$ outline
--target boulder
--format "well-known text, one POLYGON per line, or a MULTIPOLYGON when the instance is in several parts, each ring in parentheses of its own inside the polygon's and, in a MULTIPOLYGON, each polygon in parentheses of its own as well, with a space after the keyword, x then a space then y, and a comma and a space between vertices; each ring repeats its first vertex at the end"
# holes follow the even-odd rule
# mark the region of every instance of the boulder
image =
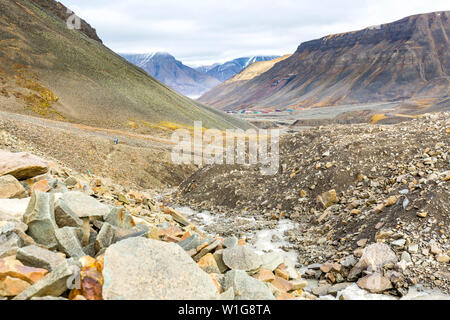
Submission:
POLYGON ((23 217, 26 211, 30 201, 30 198, 26 198, 22 199, 0 199, 0 221, 18 221, 23 222, 23 217))
POLYGON ((23 180, 27 179, 46 173, 48 170, 48 164, 42 159, 28 153, 23 152, 17 153, 12 153, 4 150, 0 150, 0 176, 6 175, 10 175, 14 176, 17 180, 23 180))
POLYGON ((372 293, 381 293, 392 288, 392 286, 391 282, 388 278, 384 277, 379 273, 374 273, 370 275, 368 275, 358 280, 357 285, 362 289, 364 289, 372 293))
POLYGON ((10 257, 5 259, 0 259, 0 280, 8 276, 20 279, 27 282, 31 284, 35 283, 44 277, 48 272, 48 271, 44 269, 25 266, 18 260, 17 261, 14 257, 10 257))
POLYGON ((24 224, 16 222, 0 222, 0 258, 15 255, 18 249, 26 245, 30 245, 35 244, 34 240, 24 233, 27 229, 27 226, 24 224))
POLYGON ((232 248, 226 249, 223 252, 223 260, 225 264, 232 270, 254 271, 261 267, 263 262, 260 255, 259 255, 252 249, 247 246, 237 246, 232 248))
POLYGON ((28 282, 18 278, 7 276, 1 279, 0 280, 0 300, 2 296, 3 297, 12 297, 16 296, 21 293, 29 287, 32 285, 28 282))
POLYGON ((225 276, 224 286, 223 289, 226 293, 229 289, 233 289, 235 298, 235 300, 275 300, 275 298, 267 284, 249 276, 245 271, 239 270, 230 270, 225 276))
POLYGON ((218 291, 213 281, 208 274, 201 270, 186 252, 177 244, 142 238, 131 238, 119 242, 109 247, 105 252, 103 275, 104 279, 103 292, 103 299, 108 300, 196 300, 214 299, 218 297, 218 291))
POLYGON ((24 188, 16 178, 11 175, 8 175, 4 176, 0 176, 0 197, 1 199, 24 198, 28 195, 27 194, 24 188))
POLYGON ((62 199, 59 199, 55 201, 55 212, 54 210, 56 224, 61 228, 64 227, 82 227, 83 223, 83 222, 66 204, 62 199))
POLYGON ((53 271, 56 267, 58 265, 64 261, 64 258, 60 255, 56 253, 43 248, 39 247, 35 245, 31 245, 19 249, 16 254, 16 258, 24 264, 28 266, 45 269, 49 271, 53 271))
POLYGON ((369 268, 371 272, 375 272, 380 270, 384 266, 391 263, 396 264, 398 261, 396 254, 392 251, 390 247, 384 243, 378 242, 370 245, 363 250, 362 256, 357 264, 353 268, 350 272, 347 279, 351 281, 356 279, 361 272, 369 268))
POLYGON ((73 258, 78 259, 86 255, 82 248, 80 240, 82 236, 82 229, 78 228, 69 227, 66 227, 55 230, 55 235, 58 243, 58 247, 60 251, 65 253, 68 256, 73 258))
POLYGON ((232 237, 228 237, 223 240, 223 246, 226 248, 232 248, 237 246, 238 244, 238 238, 234 236, 230 236, 232 237))
POLYGON ((338 199, 337 194, 335 189, 328 191, 321 194, 317 199, 318 203, 320 203, 324 209, 326 209, 335 204, 338 203, 338 199))
POLYGON ((98 252, 102 250, 107 248, 114 243, 115 234, 115 230, 113 226, 112 225, 108 223, 104 223, 101 228, 101 229, 96 238, 95 243, 95 251, 98 252))
POLYGON ((47 296, 58 297, 68 290, 69 277, 73 275, 76 270, 75 266, 67 260, 65 260, 60 264, 51 272, 39 281, 34 284, 13 299, 14 300, 27 300, 31 299, 35 297, 45 297, 47 296))
POLYGON ((279 266, 284 263, 284 259, 282 255, 279 253, 275 252, 271 252, 261 256, 262 262, 262 264, 261 268, 273 271, 279 266))
POLYGON ((23 220, 28 226, 27 234, 31 236, 36 242, 45 246, 50 249, 56 248, 57 244, 55 234, 55 230, 58 228, 55 221, 53 202, 53 196, 49 194, 36 191, 32 195, 31 199, 24 215, 23 220))
POLYGON ((109 206, 101 203, 92 197, 85 194, 81 192, 67 192, 62 195, 60 199, 64 202, 68 209, 80 218, 91 217, 103 217, 107 215, 111 210, 109 206))
POLYGON ((109 224, 116 227, 123 229, 130 229, 134 228, 136 224, 135 223, 131 215, 127 212, 126 212, 124 208, 113 208, 111 211, 104 216, 104 221, 109 224))

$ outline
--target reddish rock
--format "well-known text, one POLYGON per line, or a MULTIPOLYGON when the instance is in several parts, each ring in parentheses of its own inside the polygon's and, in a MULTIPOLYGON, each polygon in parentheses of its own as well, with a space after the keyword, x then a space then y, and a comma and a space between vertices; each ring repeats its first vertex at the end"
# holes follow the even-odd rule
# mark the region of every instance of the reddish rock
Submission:
POLYGON ((0 150, 0 176, 6 175, 10 175, 14 176, 17 180, 23 180, 27 179, 46 173, 48 170, 48 164, 42 159, 28 153, 23 152, 17 153, 12 153, 4 150, 0 150))

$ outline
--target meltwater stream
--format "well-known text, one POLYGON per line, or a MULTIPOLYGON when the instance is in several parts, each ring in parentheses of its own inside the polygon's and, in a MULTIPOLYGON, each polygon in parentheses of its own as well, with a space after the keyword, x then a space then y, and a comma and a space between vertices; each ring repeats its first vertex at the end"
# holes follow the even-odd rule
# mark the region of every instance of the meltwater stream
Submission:
MULTIPOLYGON (((292 249, 288 249, 291 245, 284 235, 284 233, 297 227, 297 223, 287 219, 279 220, 277 224, 274 228, 262 228, 262 230, 256 230, 245 226, 258 225, 258 221, 252 217, 231 217, 224 214, 212 214, 208 211, 198 212, 188 207, 179 207, 175 209, 184 215, 198 226, 200 230, 209 233, 213 232, 220 234, 221 226, 236 224, 243 226, 245 231, 241 232, 246 238, 250 239, 249 244, 257 253, 262 254, 270 252, 278 252, 283 256, 287 265, 294 267, 298 264, 298 255, 296 251, 292 249)), ((237 233, 233 235, 239 236, 237 233)))

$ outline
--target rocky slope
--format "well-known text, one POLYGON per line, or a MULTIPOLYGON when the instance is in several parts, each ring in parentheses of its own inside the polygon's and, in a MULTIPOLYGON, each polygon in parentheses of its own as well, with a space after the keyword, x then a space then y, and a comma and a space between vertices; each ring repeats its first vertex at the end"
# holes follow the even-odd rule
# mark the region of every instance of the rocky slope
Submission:
POLYGON ((278 58, 278 56, 255 56, 251 57, 244 57, 236 59, 226 62, 222 64, 215 64, 211 66, 204 66, 196 68, 197 71, 202 72, 206 74, 216 78, 221 82, 224 82, 231 78, 255 62, 268 61, 278 58))
POLYGON ((206 127, 222 128, 249 126, 214 109, 204 106, 177 93, 114 53, 99 42, 91 39, 80 32, 68 29, 66 23, 47 6, 50 1, 36 3, 30 0, 7 0, 0 3, 1 18, 0 23, 0 110, 38 116, 101 127, 130 129, 129 120, 144 121, 150 125, 157 125, 163 121, 190 126, 194 120, 202 120, 206 127))
POLYGON ((440 97, 448 95, 450 84, 450 50, 449 45, 450 26, 449 22, 450 12, 446 11, 412 16, 395 22, 367 28, 359 31, 333 35, 301 44, 293 55, 265 73, 231 91, 218 91, 204 97, 200 101, 224 110, 233 110, 256 106, 284 108, 337 105, 342 104, 397 100, 413 97, 440 97))
MULTIPOLYGON (((205 166, 182 184, 179 193, 174 202, 201 210, 208 210, 216 214, 224 214, 228 217, 253 217, 256 221, 245 221, 234 229, 246 233, 272 219, 277 226, 277 221, 288 218, 298 223, 298 227, 285 232, 283 236, 291 242, 290 249, 299 252, 299 265, 313 264, 312 271, 308 271, 309 276, 318 280, 326 287, 354 279, 355 275, 339 269, 348 262, 359 258, 367 245, 378 242, 388 244, 396 253, 399 262, 404 261, 402 266, 389 265, 384 274, 398 293, 404 294, 409 286, 419 283, 449 291, 449 240, 450 210, 448 201, 450 188, 449 144, 450 128, 449 113, 428 114, 422 118, 395 125, 334 125, 313 128, 297 134, 285 136, 280 143, 280 170, 275 176, 263 177, 255 166, 205 166), (316 272, 313 266, 317 263, 337 263, 342 266, 316 272)), ((222 217, 213 230, 229 232, 227 220, 222 217)))
POLYGON ((222 83, 214 77, 202 73, 185 65, 180 61, 176 60, 173 56, 167 53, 158 52, 150 54, 121 54, 125 59, 149 73, 149 74, 170 87, 186 96, 197 97, 222 83))

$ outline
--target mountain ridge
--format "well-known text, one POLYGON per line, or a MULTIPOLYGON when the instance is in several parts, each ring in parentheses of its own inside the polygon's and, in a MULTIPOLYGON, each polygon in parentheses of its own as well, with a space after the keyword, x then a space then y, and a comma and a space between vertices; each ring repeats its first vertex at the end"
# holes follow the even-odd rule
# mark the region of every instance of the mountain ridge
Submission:
POLYGON ((154 53, 142 54, 129 54, 121 53, 120 55, 130 62, 145 70, 147 72, 152 76, 177 91, 187 96, 199 96, 220 84, 218 80, 205 74, 201 73, 177 60, 174 56, 166 52, 152 52, 154 53))
POLYGON ((415 97, 435 96, 439 98, 448 94, 450 86, 450 40, 449 11, 443 11, 407 17, 397 21, 356 31, 332 35, 302 43, 291 57, 277 64, 273 68, 230 92, 222 92, 218 89, 211 91, 198 100, 204 103, 225 110, 238 110, 253 106, 282 108, 313 107, 384 101, 393 101, 415 97))

